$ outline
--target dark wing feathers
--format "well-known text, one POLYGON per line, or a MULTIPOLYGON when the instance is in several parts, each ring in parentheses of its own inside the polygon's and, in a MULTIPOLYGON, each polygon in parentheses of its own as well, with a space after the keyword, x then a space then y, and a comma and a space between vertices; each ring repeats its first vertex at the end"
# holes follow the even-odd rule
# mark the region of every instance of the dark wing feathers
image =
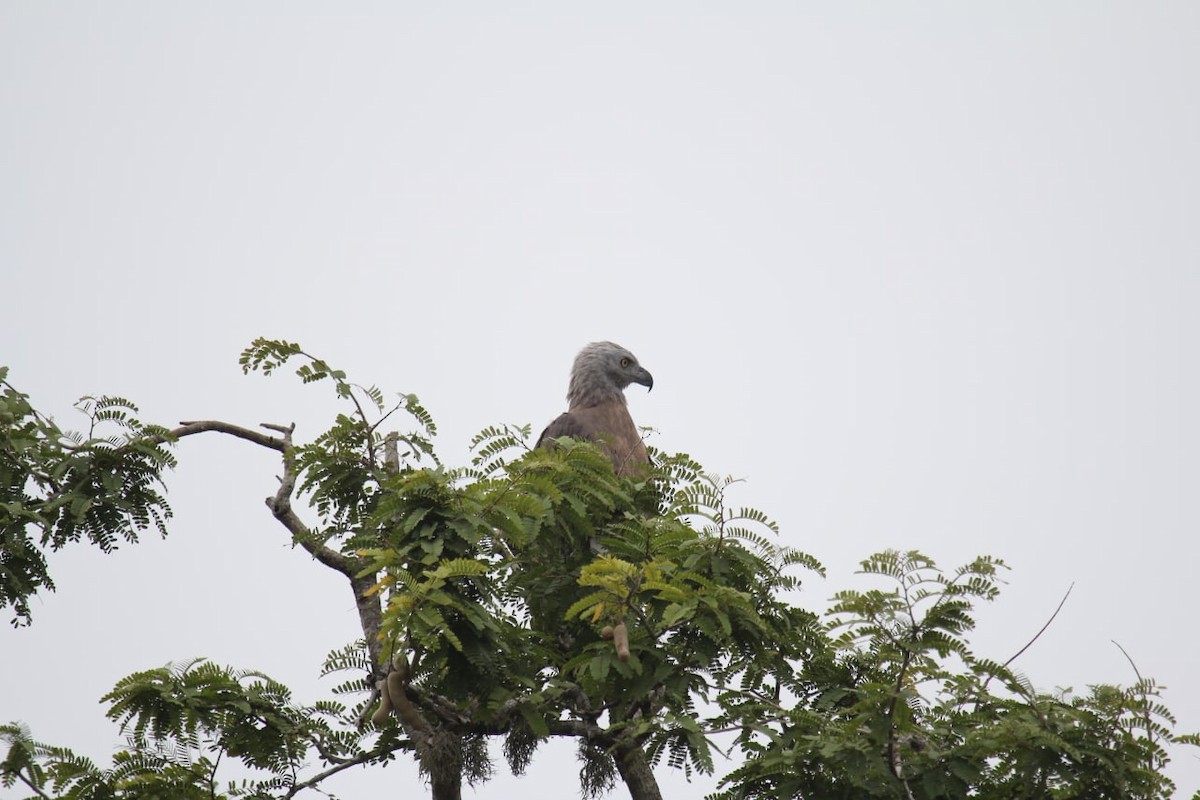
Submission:
POLYGON ((612 460, 618 475, 630 475, 639 470, 641 465, 650 462, 643 442, 623 402, 611 402, 566 412, 554 420, 540 436, 535 447, 541 447, 562 436, 593 441, 605 448, 612 460))
POLYGON ((585 430, 580 419, 570 412, 565 412, 551 422, 538 438, 535 448, 539 448, 560 437, 568 437, 580 439, 592 439, 590 432, 585 430))

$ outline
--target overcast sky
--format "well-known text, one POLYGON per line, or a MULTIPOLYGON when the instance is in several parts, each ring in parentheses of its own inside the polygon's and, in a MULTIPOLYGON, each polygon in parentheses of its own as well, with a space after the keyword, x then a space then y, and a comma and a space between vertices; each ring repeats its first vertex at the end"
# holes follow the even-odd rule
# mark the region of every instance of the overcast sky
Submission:
MULTIPOLYGON (((1015 664, 1042 690, 1135 680, 1113 639, 1161 683, 1182 730, 1200 730, 1195 572, 1198 556, 1200 269, 1200 3, 1168 2, 512 4, 318 3, 7 2, 0 3, 0 355, 13 383, 65 426, 82 424, 70 403, 88 392, 130 396, 150 421, 298 422, 298 438, 317 434, 338 409, 325 387, 239 374, 237 353, 257 335, 297 340, 364 383, 420 395, 440 422, 443 457, 462 464, 471 434, 494 422, 544 424, 563 410, 569 363, 582 343, 607 338, 629 347, 656 376, 654 393, 630 387, 631 411, 661 449, 689 451, 711 470, 747 478, 737 497, 780 521, 783 542, 818 556, 830 575, 808 580, 800 601, 819 609, 836 590, 868 585, 853 574, 860 559, 881 548, 920 549, 950 568, 986 552, 1013 566, 1001 599, 981 611, 976 654, 1003 661, 1035 634, 1073 582, 1076 589, 1052 628, 1015 664)), ((334 684, 315 680, 322 656, 359 635, 349 588, 295 549, 263 506, 279 468, 271 452, 213 436, 183 441, 169 490, 176 514, 170 534, 107 557, 76 547, 51 561, 59 590, 35 600, 33 628, 0 630, 0 721, 24 720, 38 737, 106 761, 119 740, 97 700, 127 673, 196 655, 274 675, 311 702, 334 684)), ((500 776, 474 797, 563 798, 578 772, 569 748, 543 750, 522 782, 500 776)), ((403 764, 348 776, 334 787, 350 794, 415 781, 415 768, 403 764)), ((1200 788, 1200 758, 1183 749, 1170 769, 1186 795, 1200 788)), ((699 797, 712 781, 690 786, 660 769, 668 797, 699 797)))

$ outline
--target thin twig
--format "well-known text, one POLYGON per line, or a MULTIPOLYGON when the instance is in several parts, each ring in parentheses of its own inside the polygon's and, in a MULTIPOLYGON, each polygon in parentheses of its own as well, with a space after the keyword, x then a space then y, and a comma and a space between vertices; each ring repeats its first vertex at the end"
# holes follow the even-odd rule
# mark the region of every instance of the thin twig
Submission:
POLYGON ((21 772, 15 773, 19 779, 40 797, 45 798, 45 800, 53 800, 50 795, 47 794, 25 777, 21 772))
POLYGON ((294 784, 284 797, 289 798, 293 797, 299 792, 308 788, 314 788, 319 783, 329 777, 354 766, 367 763, 377 758, 402 748, 402 743, 383 750, 374 750, 361 753, 353 758, 337 764, 317 774, 305 781, 294 784))
POLYGON ((1075 584, 1072 582, 1054 612, 1038 632, 1021 648, 1012 656, 1001 665, 1006 667, 1014 661, 1036 642, 1052 623, 1064 606, 1075 584))
POLYGON ((216 774, 225 751, 223 749, 218 751, 209 774, 209 792, 211 800, 216 800, 216 774))
MULTIPOLYGON (((1032 638, 1013 655, 1002 664, 1002 668, 1006 668, 1032 646, 1051 625, 1063 608, 1075 584, 1073 581, 1063 596, 1055 610, 1046 622, 1032 638)), ((983 683, 980 693, 986 690, 988 684, 993 677, 995 677, 995 673, 991 673, 983 683)))
MULTIPOLYGON (((1122 653, 1130 664, 1138 680, 1138 685, 1142 695, 1143 702, 1146 707, 1144 713, 1145 726, 1147 737, 1151 744, 1155 744, 1156 742, 1152 725, 1152 721, 1148 702, 1145 704, 1146 685, 1138 667, 1126 650, 1115 640, 1110 640, 1122 653)), ((1153 748, 1147 756, 1148 765, 1152 771, 1154 768, 1154 763, 1153 748)))
POLYGON ((1130 664, 1140 684, 1143 680, 1142 676, 1136 664, 1125 649, 1115 640, 1110 640, 1122 653, 1130 664))

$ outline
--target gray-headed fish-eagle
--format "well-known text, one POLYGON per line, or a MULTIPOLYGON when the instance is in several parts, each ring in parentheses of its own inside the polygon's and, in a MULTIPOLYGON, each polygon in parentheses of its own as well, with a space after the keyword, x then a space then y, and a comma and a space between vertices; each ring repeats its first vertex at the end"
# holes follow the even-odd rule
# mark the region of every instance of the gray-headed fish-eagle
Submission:
POLYGON ((563 436, 596 442, 608 452, 618 475, 627 476, 636 474, 649 460, 643 440, 629 413, 624 391, 632 382, 653 389, 653 377, 628 350, 612 342, 602 341, 591 343, 582 348, 576 357, 571 372, 567 396, 568 410, 555 419, 541 434, 535 447, 541 447, 563 436))

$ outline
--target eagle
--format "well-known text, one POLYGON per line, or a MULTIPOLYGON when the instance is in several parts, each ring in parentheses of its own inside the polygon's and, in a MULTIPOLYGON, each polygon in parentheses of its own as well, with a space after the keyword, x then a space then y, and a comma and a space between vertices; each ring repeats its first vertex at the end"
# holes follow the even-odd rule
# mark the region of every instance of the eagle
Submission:
POLYGON ((645 446, 628 410, 624 389, 633 382, 653 389, 653 377, 626 348, 609 341, 589 343, 581 349, 574 361, 567 394, 568 410, 550 423, 537 440, 535 447, 542 447, 563 436, 596 442, 609 453, 618 476, 636 475, 649 460, 645 446))

